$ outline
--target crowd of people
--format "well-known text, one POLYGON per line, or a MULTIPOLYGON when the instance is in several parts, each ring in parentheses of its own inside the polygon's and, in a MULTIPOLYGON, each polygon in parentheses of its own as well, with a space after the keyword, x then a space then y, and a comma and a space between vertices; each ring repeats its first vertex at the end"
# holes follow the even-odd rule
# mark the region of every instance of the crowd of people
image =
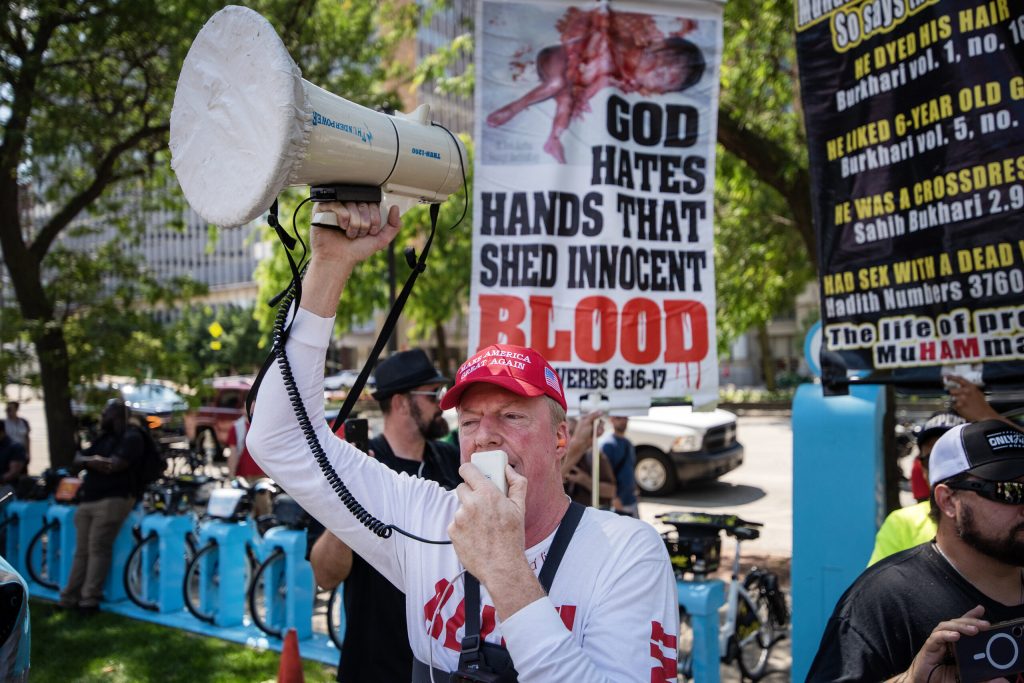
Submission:
MULTIPOLYGON (((331 431, 323 413, 323 363, 336 309, 348 278, 360 262, 385 246, 399 228, 394 213, 381 223, 366 206, 322 204, 336 216, 341 232, 314 228, 312 258, 286 350, 302 399, 331 464, 369 513, 393 526, 382 538, 340 502, 328 481, 311 467, 305 438, 292 412, 288 389, 276 364, 266 375, 253 416, 233 425, 228 464, 233 477, 274 477, 321 525, 309 533, 308 557, 318 586, 331 589, 343 583, 347 630, 338 671, 339 681, 446 680, 456 671, 467 680, 674 680, 678 623, 676 584, 664 545, 654 528, 639 521, 634 448, 627 437, 628 417, 592 411, 571 419, 559 376, 543 357, 531 348, 500 344, 482 348, 447 378, 421 349, 397 352, 380 362, 373 373, 383 428, 360 451, 331 431), (472 454, 493 449, 507 453, 505 496, 469 461, 472 454), (458 427, 451 435, 443 411, 455 408, 458 427), (600 505, 589 508, 596 485, 600 505)), ((868 567, 835 605, 807 679, 814 681, 904 680, 925 683, 956 680, 950 644, 1024 615, 1024 433, 993 409, 977 386, 961 377, 952 377, 949 410, 934 414, 918 429, 912 479, 916 504, 891 513, 880 528, 868 567)), ((145 450, 144 433, 134 428, 124 402, 112 399, 103 410, 100 434, 74 461, 83 473, 75 519, 77 550, 59 604, 89 614, 99 608, 115 535, 141 494, 137 471, 145 450)), ((0 424, 0 484, 13 484, 27 471, 29 426, 12 402, 0 424)))

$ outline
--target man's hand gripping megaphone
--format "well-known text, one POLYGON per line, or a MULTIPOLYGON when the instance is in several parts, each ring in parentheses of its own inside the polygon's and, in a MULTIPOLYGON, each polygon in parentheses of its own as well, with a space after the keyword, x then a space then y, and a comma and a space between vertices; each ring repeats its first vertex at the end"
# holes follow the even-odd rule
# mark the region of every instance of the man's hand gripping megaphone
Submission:
POLYGON ((378 203, 334 202, 324 202, 313 205, 313 214, 331 213, 337 221, 338 229, 312 226, 310 236, 312 254, 307 277, 311 282, 323 282, 337 285, 328 291, 318 287, 304 290, 302 305, 322 316, 329 317, 334 315, 345 281, 359 263, 387 246, 397 234, 401 225, 399 208, 395 206, 390 207, 386 223, 382 221, 380 207, 378 203), (332 276, 322 278, 317 275, 324 270, 332 271, 332 276))

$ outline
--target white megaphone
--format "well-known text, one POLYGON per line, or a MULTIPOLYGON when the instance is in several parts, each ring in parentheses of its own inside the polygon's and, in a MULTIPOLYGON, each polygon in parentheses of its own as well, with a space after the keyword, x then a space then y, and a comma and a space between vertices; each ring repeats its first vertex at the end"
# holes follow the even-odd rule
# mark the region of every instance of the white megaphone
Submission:
MULTIPOLYGON (((305 81, 270 22, 253 10, 230 5, 214 14, 197 35, 184 61, 177 85, 170 121, 170 145, 173 167, 188 202, 205 220, 220 226, 243 225, 265 213, 285 186, 313 185, 311 195, 317 202, 334 198, 336 186, 342 186, 339 200, 382 201, 405 210, 416 202, 441 202, 463 185, 465 152, 461 142, 446 129, 428 122, 429 109, 425 104, 408 115, 389 116, 345 100, 305 81)), ((314 222, 336 224, 333 214, 316 213, 314 222)))

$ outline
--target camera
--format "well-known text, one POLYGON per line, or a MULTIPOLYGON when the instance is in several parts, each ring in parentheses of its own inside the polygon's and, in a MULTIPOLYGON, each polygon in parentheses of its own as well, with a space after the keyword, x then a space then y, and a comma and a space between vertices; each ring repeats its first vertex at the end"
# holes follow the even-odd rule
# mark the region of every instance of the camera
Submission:
POLYGON ((962 683, 970 683, 990 680, 994 678, 1007 678, 1024 671, 1024 618, 992 625, 989 629, 974 636, 963 636, 954 643, 954 653, 962 683))

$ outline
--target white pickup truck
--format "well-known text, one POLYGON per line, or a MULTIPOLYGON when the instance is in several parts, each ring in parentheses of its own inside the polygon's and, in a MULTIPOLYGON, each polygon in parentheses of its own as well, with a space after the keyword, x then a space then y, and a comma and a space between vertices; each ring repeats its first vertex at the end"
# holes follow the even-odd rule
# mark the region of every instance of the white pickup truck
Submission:
POLYGON ((651 408, 648 415, 630 417, 626 435, 634 445, 637 457, 635 476, 642 495, 662 496, 673 493, 679 485, 715 479, 743 464, 744 447, 736 440, 736 415, 719 409, 709 412, 694 412, 691 406, 664 406, 651 408))

